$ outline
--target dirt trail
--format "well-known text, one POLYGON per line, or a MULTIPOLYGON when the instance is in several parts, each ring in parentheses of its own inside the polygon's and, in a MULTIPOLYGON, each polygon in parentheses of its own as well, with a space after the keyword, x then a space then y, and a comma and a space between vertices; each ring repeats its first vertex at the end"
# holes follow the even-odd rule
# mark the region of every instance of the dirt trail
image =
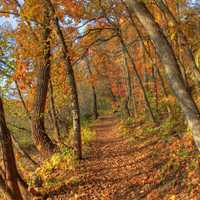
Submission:
MULTIPOLYGON (((145 198, 147 194, 140 191, 140 187, 134 184, 132 180, 139 178, 140 180, 147 172, 143 168, 149 160, 144 158, 149 155, 143 153, 141 158, 141 150, 147 146, 152 145, 147 143, 142 144, 139 148, 135 148, 134 145, 129 146, 131 145, 126 138, 119 134, 118 124, 118 120, 113 116, 102 116, 98 121, 93 127, 96 132, 96 139, 91 143, 91 147, 89 157, 82 161, 78 167, 77 172, 78 176, 76 185, 69 189, 73 192, 72 193, 71 197, 65 197, 59 199, 70 199, 93 200, 112 200, 141 199, 145 198)), ((154 166, 152 162, 152 168, 148 162, 148 169, 151 170, 154 166)))
MULTIPOLYGON (((168 180, 165 180, 164 185, 159 176, 158 170, 165 162, 167 158, 162 157, 162 153, 166 148, 160 149, 159 155, 159 159, 155 157, 157 152, 156 147, 159 139, 153 136, 145 137, 136 144, 131 144, 128 138, 119 133, 118 122, 117 118, 113 116, 102 116, 92 128, 96 131, 96 139, 91 144, 87 159, 81 161, 76 171, 77 173, 77 182, 75 183, 65 191, 65 195, 60 195, 58 199, 63 199, 72 200, 76 199, 85 200, 158 200, 160 199, 165 200, 166 190, 173 180, 173 176, 170 176, 168 180), (160 193, 159 197, 155 197, 155 193, 160 193), (157 178, 158 182, 153 180, 157 178), (66 193, 68 194, 66 198, 66 193)), ((137 133, 137 128, 134 128, 133 134, 137 133)))
POLYGON ((124 180, 127 180, 127 176, 129 175, 129 171, 127 169, 133 157, 129 155, 130 150, 128 147, 127 143, 117 132, 117 119, 112 116, 105 116, 100 118, 93 128, 96 132, 96 139, 91 144, 91 153, 89 158, 82 162, 79 168, 80 180, 78 185, 77 192, 80 196, 79 198, 84 200, 97 199, 109 199, 109 197, 112 199, 122 199, 118 193, 124 185, 124 180))

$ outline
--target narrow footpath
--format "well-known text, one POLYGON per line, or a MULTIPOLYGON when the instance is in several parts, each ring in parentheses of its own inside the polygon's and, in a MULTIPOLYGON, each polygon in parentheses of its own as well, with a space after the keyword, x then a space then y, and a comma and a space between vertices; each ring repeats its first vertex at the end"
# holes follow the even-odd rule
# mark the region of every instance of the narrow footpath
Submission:
MULTIPOLYGON (((96 138, 90 143, 90 151, 85 159, 81 161, 76 170, 77 177, 77 181, 65 191, 66 192, 55 199, 60 200, 117 200, 174 200, 174 192, 181 191, 181 182, 176 182, 182 180, 182 172, 175 168, 170 170, 170 173, 166 172, 162 174, 167 162, 169 161, 169 157, 166 154, 167 144, 161 140, 155 135, 141 135, 139 134, 140 127, 136 125, 133 129, 132 133, 132 137, 123 135, 119 128, 119 120, 114 116, 101 116, 92 127, 96 132, 96 138), (134 138, 135 142, 129 140, 134 138)), ((190 200, 196 199, 192 197, 188 199, 188 195, 183 192, 178 195, 180 197, 175 200, 190 200)))

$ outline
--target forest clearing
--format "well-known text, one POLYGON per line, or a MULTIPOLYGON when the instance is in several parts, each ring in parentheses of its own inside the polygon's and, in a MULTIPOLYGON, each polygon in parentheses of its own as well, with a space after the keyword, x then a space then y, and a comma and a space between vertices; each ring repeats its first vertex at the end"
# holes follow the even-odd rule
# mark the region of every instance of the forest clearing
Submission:
POLYGON ((0 0, 0 200, 139 200, 200 200, 200 11, 200 0, 0 0))

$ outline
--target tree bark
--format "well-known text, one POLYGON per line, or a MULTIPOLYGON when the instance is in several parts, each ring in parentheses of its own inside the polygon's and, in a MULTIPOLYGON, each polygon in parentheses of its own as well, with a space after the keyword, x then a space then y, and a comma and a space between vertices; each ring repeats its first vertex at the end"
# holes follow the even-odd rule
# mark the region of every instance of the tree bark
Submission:
POLYGON ((193 137, 196 144, 200 151, 200 116, 199 111, 194 101, 188 92, 180 73, 178 63, 175 57, 173 50, 159 25, 156 23, 154 18, 143 2, 135 0, 131 1, 132 0, 125 0, 130 10, 134 12, 142 24, 149 35, 151 39, 154 43, 156 48, 157 53, 159 56, 163 64, 167 78, 172 89, 187 119, 189 127, 190 127, 193 133, 193 137))
POLYGON ((47 96, 48 86, 49 81, 50 77, 50 63, 51 65, 50 58, 50 30, 49 25, 50 27, 50 21, 49 10, 45 8, 44 18, 44 22, 43 43, 43 64, 38 67, 36 89, 33 104, 33 109, 31 118, 32 122, 32 133, 33 141, 37 148, 41 153, 45 155, 49 155, 53 153, 55 151, 56 147, 48 136, 45 131, 44 120, 44 115, 47 96))
MULTIPOLYGON (((18 172, 14 153, 13 148, 11 136, 9 129, 8 129, 6 124, 4 112, 2 99, 0 97, 0 139, 2 147, 3 159, 5 170, 6 177, 5 175, 6 184, 9 188, 11 192, 14 196, 16 198, 10 198, 14 200, 16 199, 21 200, 23 199, 17 182, 18 180, 18 172)), ((2 184, 4 184, 3 181, 2 184)))
POLYGON ((70 93, 72 109, 73 125, 74 132, 75 136, 75 142, 74 140, 75 146, 75 155, 76 153, 78 159, 82 159, 82 145, 81 134, 80 115, 80 111, 78 97, 77 87, 74 75, 74 72, 69 53, 67 44, 66 44, 63 32, 60 26, 58 17, 56 15, 54 7, 51 1, 52 0, 44 0, 48 6, 51 11, 51 12, 53 19, 54 24, 58 37, 60 40, 62 47, 62 54, 65 66, 65 69, 68 80, 69 85, 70 89, 70 93))

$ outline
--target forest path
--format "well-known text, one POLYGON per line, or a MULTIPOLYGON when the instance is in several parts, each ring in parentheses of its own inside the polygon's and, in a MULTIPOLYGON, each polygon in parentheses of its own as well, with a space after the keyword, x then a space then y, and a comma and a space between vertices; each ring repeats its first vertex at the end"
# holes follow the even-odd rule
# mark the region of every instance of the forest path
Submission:
POLYGON ((159 163, 155 163, 150 154, 155 141, 152 137, 145 140, 137 146, 133 145, 130 145, 128 138, 119 133, 119 124, 118 119, 114 116, 101 116, 92 127, 96 132, 96 138, 91 143, 89 157, 81 161, 77 169, 77 182, 73 186, 69 188, 70 197, 62 196, 58 199, 68 199, 72 200, 76 199, 87 200, 133 200, 146 199, 148 194, 153 188, 150 187, 147 191, 143 191, 144 181, 142 185, 137 184, 137 180, 141 180, 145 177, 151 176, 151 172, 159 163), (146 148, 149 148, 150 152, 146 151, 146 148))

